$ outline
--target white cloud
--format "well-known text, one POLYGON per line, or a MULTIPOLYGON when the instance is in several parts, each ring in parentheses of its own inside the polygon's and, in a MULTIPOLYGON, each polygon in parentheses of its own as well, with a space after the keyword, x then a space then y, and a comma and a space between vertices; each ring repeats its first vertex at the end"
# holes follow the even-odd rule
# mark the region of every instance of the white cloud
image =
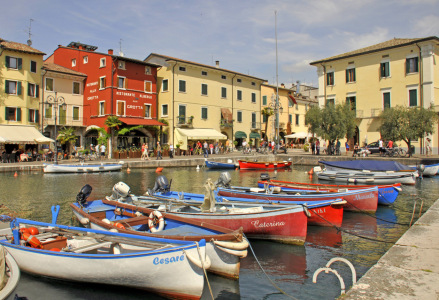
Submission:
POLYGON ((413 34, 416 34, 416 37, 421 37, 434 36, 432 35, 438 36, 439 34, 439 16, 435 15, 430 15, 421 18, 415 21, 414 22, 413 34))

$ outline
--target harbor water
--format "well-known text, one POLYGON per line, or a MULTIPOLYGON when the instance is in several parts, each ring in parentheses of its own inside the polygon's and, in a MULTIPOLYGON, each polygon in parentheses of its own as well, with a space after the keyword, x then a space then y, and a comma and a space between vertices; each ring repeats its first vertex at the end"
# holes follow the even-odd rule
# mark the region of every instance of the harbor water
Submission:
MULTIPOLYGON (((270 278, 281 290, 297 299, 334 299, 340 295, 340 282, 333 274, 320 273, 316 284, 312 282, 314 272, 325 265, 333 257, 343 257, 354 265, 359 279, 376 262, 408 228, 413 216, 413 209, 416 201, 416 211, 413 222, 418 218, 420 207, 424 212, 439 196, 438 178, 425 178, 413 186, 404 186, 393 207, 379 207, 375 215, 345 212, 342 229, 309 226, 305 246, 294 246, 265 241, 250 240, 252 250, 246 258, 242 259, 240 279, 235 281, 208 274, 208 279, 215 299, 284 299, 288 298, 272 285, 266 276, 270 278)), ((129 185, 133 194, 142 194, 152 187, 158 174, 152 169, 132 169, 130 173, 120 172, 101 174, 44 174, 40 172, 19 173, 15 178, 9 173, 0 174, 1 190, 0 209, 2 213, 14 213, 20 217, 49 222, 51 221, 51 205, 60 205, 61 211, 57 223, 69 225, 78 225, 73 219, 69 204, 75 200, 76 195, 84 184, 90 184, 94 189, 89 199, 98 199, 110 195, 113 185, 121 180, 129 185)), ((7 299, 14 299, 14 294, 31 299, 162 299, 155 295, 129 288, 70 282, 38 277, 23 273, 15 292, 7 299)), ((191 168, 166 168, 160 173, 172 181, 171 190, 204 193, 204 182, 209 178, 215 181, 222 171, 213 171, 202 168, 198 170, 191 168)), ((296 166, 289 170, 268 172, 270 176, 280 180, 307 182, 318 182, 317 178, 310 178, 307 172, 311 167, 296 166)), ((255 186, 262 171, 230 171, 233 186, 255 186)), ((352 277, 350 269, 344 264, 337 262, 331 265, 344 279, 347 288, 352 285, 352 277)), ((212 299, 206 283, 202 299, 212 299)), ((122 269, 119 276, 123 276, 122 269)))

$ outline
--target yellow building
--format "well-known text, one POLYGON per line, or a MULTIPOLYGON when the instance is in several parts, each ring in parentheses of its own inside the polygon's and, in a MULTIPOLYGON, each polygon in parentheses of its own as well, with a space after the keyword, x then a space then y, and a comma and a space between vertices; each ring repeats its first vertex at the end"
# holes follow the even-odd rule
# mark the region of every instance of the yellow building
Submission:
MULTIPOLYGON (((394 39, 364 48, 320 60, 312 62, 311 65, 316 66, 319 79, 319 103, 321 107, 329 103, 339 103, 350 102, 356 111, 357 132, 349 144, 357 143, 361 144, 378 140, 380 136, 379 127, 381 123, 379 116, 385 108, 398 106, 396 105, 428 108, 431 104, 439 111, 436 102, 439 98, 439 66, 437 59, 439 52, 439 37, 433 37, 409 39, 394 39)), ((438 130, 432 135, 433 147, 433 153, 437 153, 438 145, 438 130)), ((412 143, 415 147, 415 153, 422 153, 424 141, 420 140, 412 143)), ((397 142, 404 147, 405 142, 397 142)))
POLYGON ((39 106, 41 90, 40 86, 41 78, 41 68, 43 64, 43 59, 44 53, 25 44, 0 39, 0 129, 1 151, 11 152, 13 148, 18 149, 26 150, 39 142, 49 142, 37 130, 40 118, 39 106))
POLYGON ((78 138, 75 145, 79 147, 83 145, 84 133, 85 129, 83 121, 83 109, 84 103, 83 99, 84 81, 87 77, 87 75, 61 66, 53 63, 44 62, 43 66, 42 77, 43 87, 41 96, 42 100, 41 102, 42 120, 42 126, 44 134, 55 139, 55 114, 56 120, 57 131, 64 127, 75 127, 75 134, 78 138), (57 104, 58 106, 57 110, 54 109, 57 104))
POLYGON ((308 128, 305 124, 305 115, 308 109, 312 105, 317 105, 317 88, 301 85, 292 85, 291 88, 286 88, 283 83, 277 90, 276 86, 265 83, 261 85, 262 105, 262 110, 266 107, 272 108, 274 114, 268 118, 268 124, 266 117, 262 116, 262 125, 261 129, 263 138, 269 141, 275 140, 277 133, 277 126, 275 109, 276 105, 275 101, 277 92, 279 96, 279 135, 284 142, 288 142, 284 137, 293 134, 308 134, 308 128))
POLYGON ((181 149, 188 150, 188 143, 192 144, 198 140, 220 141, 224 143, 227 139, 231 142, 236 140, 239 146, 244 139, 260 139, 261 117, 260 111, 261 105, 261 85, 265 80, 255 77, 220 68, 218 60, 215 67, 158 54, 152 53, 144 61, 164 66, 158 70, 157 86, 159 103, 158 117, 168 121, 168 140, 170 144, 180 145, 181 149))

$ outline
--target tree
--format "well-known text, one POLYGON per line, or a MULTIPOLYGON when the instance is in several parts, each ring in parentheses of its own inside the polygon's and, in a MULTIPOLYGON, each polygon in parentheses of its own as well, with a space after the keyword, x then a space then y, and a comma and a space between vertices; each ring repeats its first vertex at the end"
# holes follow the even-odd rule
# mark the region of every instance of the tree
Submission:
POLYGON ((69 149, 68 152, 71 153, 71 146, 77 142, 78 136, 75 135, 75 129, 72 127, 63 127, 58 133, 57 140, 60 141, 61 144, 67 144, 69 149))
POLYGON ((265 126, 265 132, 266 138, 268 141, 268 135, 267 131, 268 127, 268 120, 270 116, 274 115, 274 110, 272 108, 268 107, 264 107, 261 112, 264 117, 265 115, 265 121, 266 119, 265 126))
POLYGON ((411 141, 424 138, 425 136, 433 133, 435 125, 438 120, 437 114, 432 107, 426 109, 422 107, 413 107, 413 108, 401 106, 396 106, 396 107, 385 109, 380 115, 382 122, 380 128, 381 135, 383 139, 397 141, 403 141, 407 144, 409 157, 411 154, 411 141))
POLYGON ((112 116, 108 116, 105 122, 105 125, 109 128, 110 128, 111 135, 110 142, 108 146, 109 152, 109 158, 112 158, 113 154, 114 136, 115 129, 118 129, 122 124, 122 123, 117 116, 111 115, 112 116))

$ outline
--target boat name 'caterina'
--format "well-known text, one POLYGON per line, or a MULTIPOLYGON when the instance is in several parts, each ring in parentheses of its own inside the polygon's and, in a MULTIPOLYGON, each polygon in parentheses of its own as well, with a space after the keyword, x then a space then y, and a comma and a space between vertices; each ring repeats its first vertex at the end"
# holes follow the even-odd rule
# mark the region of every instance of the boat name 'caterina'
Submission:
POLYGON ((285 224, 285 222, 267 222, 259 223, 259 220, 256 220, 251 222, 252 225, 258 228, 269 227, 273 227, 284 226, 285 224))

